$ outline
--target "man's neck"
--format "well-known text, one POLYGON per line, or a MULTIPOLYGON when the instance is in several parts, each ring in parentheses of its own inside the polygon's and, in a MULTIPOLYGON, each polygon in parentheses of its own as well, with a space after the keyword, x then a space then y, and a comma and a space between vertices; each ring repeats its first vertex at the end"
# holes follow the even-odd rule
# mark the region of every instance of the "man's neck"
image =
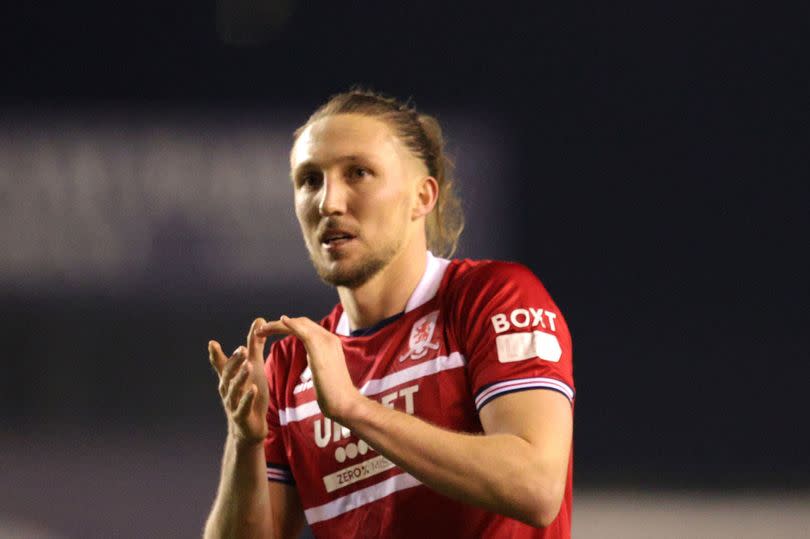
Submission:
POLYGON ((427 262, 427 252, 425 247, 410 249, 406 249, 397 254, 386 267, 362 286, 354 289, 339 287, 338 294, 352 330, 372 326, 378 322, 405 310, 407 303, 425 273, 427 262))

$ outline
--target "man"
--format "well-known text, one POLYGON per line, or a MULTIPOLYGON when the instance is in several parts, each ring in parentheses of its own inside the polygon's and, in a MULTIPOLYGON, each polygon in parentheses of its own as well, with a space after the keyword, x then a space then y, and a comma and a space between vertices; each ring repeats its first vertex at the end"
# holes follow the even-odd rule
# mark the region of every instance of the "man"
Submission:
POLYGON ((353 91, 333 97, 296 132, 291 161, 296 214, 313 264, 322 279, 336 287, 341 302, 318 324, 306 318, 255 319, 244 345, 227 358, 218 342, 209 342, 210 359, 220 377, 219 389, 229 422, 219 491, 206 527, 206 537, 296 537, 306 519, 316 537, 569 537, 571 517, 572 423, 574 397, 570 335, 563 317, 539 281, 527 268, 513 263, 438 259, 427 249, 452 251, 462 227, 445 161, 441 131, 435 120, 393 100, 369 92, 353 91), (262 357, 266 338, 276 333, 289 336, 272 344, 265 364, 262 357))

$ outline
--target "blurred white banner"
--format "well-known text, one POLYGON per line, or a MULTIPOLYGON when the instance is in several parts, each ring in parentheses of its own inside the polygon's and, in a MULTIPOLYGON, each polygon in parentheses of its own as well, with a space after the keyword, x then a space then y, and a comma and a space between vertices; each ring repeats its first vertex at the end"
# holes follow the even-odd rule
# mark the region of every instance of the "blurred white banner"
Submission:
MULTIPOLYGON (((0 288, 19 291, 101 287, 114 290, 151 283, 232 288, 251 281, 273 280, 265 286, 299 284, 302 272, 312 273, 293 212, 288 156, 294 128, 307 117, 306 110, 296 114, 265 111, 250 114, 200 111, 167 114, 121 110, 109 112, 15 112, 0 119, 0 288)), ((457 175, 468 218, 462 254, 479 257, 513 257, 508 212, 516 182, 509 177, 513 160, 507 153, 503 130, 491 127, 484 117, 455 114, 448 120, 440 113, 457 167, 457 175)))

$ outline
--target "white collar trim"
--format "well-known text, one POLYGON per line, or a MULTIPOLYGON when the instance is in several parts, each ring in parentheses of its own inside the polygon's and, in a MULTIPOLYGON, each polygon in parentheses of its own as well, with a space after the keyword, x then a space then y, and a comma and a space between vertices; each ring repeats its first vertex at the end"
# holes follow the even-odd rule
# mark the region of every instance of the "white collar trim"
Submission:
MULTIPOLYGON (((450 260, 436 257, 429 251, 427 251, 427 262, 425 272, 408 301, 405 308, 406 313, 411 311, 430 301, 436 294, 446 270, 450 263, 450 260)), ((336 328, 335 333, 342 336, 349 336, 351 332, 347 315, 344 311, 341 315, 336 328)))

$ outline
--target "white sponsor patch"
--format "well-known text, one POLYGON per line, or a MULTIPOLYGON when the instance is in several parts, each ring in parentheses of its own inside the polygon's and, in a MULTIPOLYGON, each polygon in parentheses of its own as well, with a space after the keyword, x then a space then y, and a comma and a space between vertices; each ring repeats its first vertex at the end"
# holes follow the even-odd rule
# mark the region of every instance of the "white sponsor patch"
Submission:
POLYGON ((327 492, 332 492, 338 489, 348 486, 361 480, 378 474, 393 468, 395 465, 381 455, 339 470, 322 478, 327 492))
POLYGON ((558 362, 561 357, 562 351, 557 338, 554 334, 538 331, 507 334, 496 337, 497 354, 499 362, 504 363, 521 361, 536 357, 549 362, 558 362))

